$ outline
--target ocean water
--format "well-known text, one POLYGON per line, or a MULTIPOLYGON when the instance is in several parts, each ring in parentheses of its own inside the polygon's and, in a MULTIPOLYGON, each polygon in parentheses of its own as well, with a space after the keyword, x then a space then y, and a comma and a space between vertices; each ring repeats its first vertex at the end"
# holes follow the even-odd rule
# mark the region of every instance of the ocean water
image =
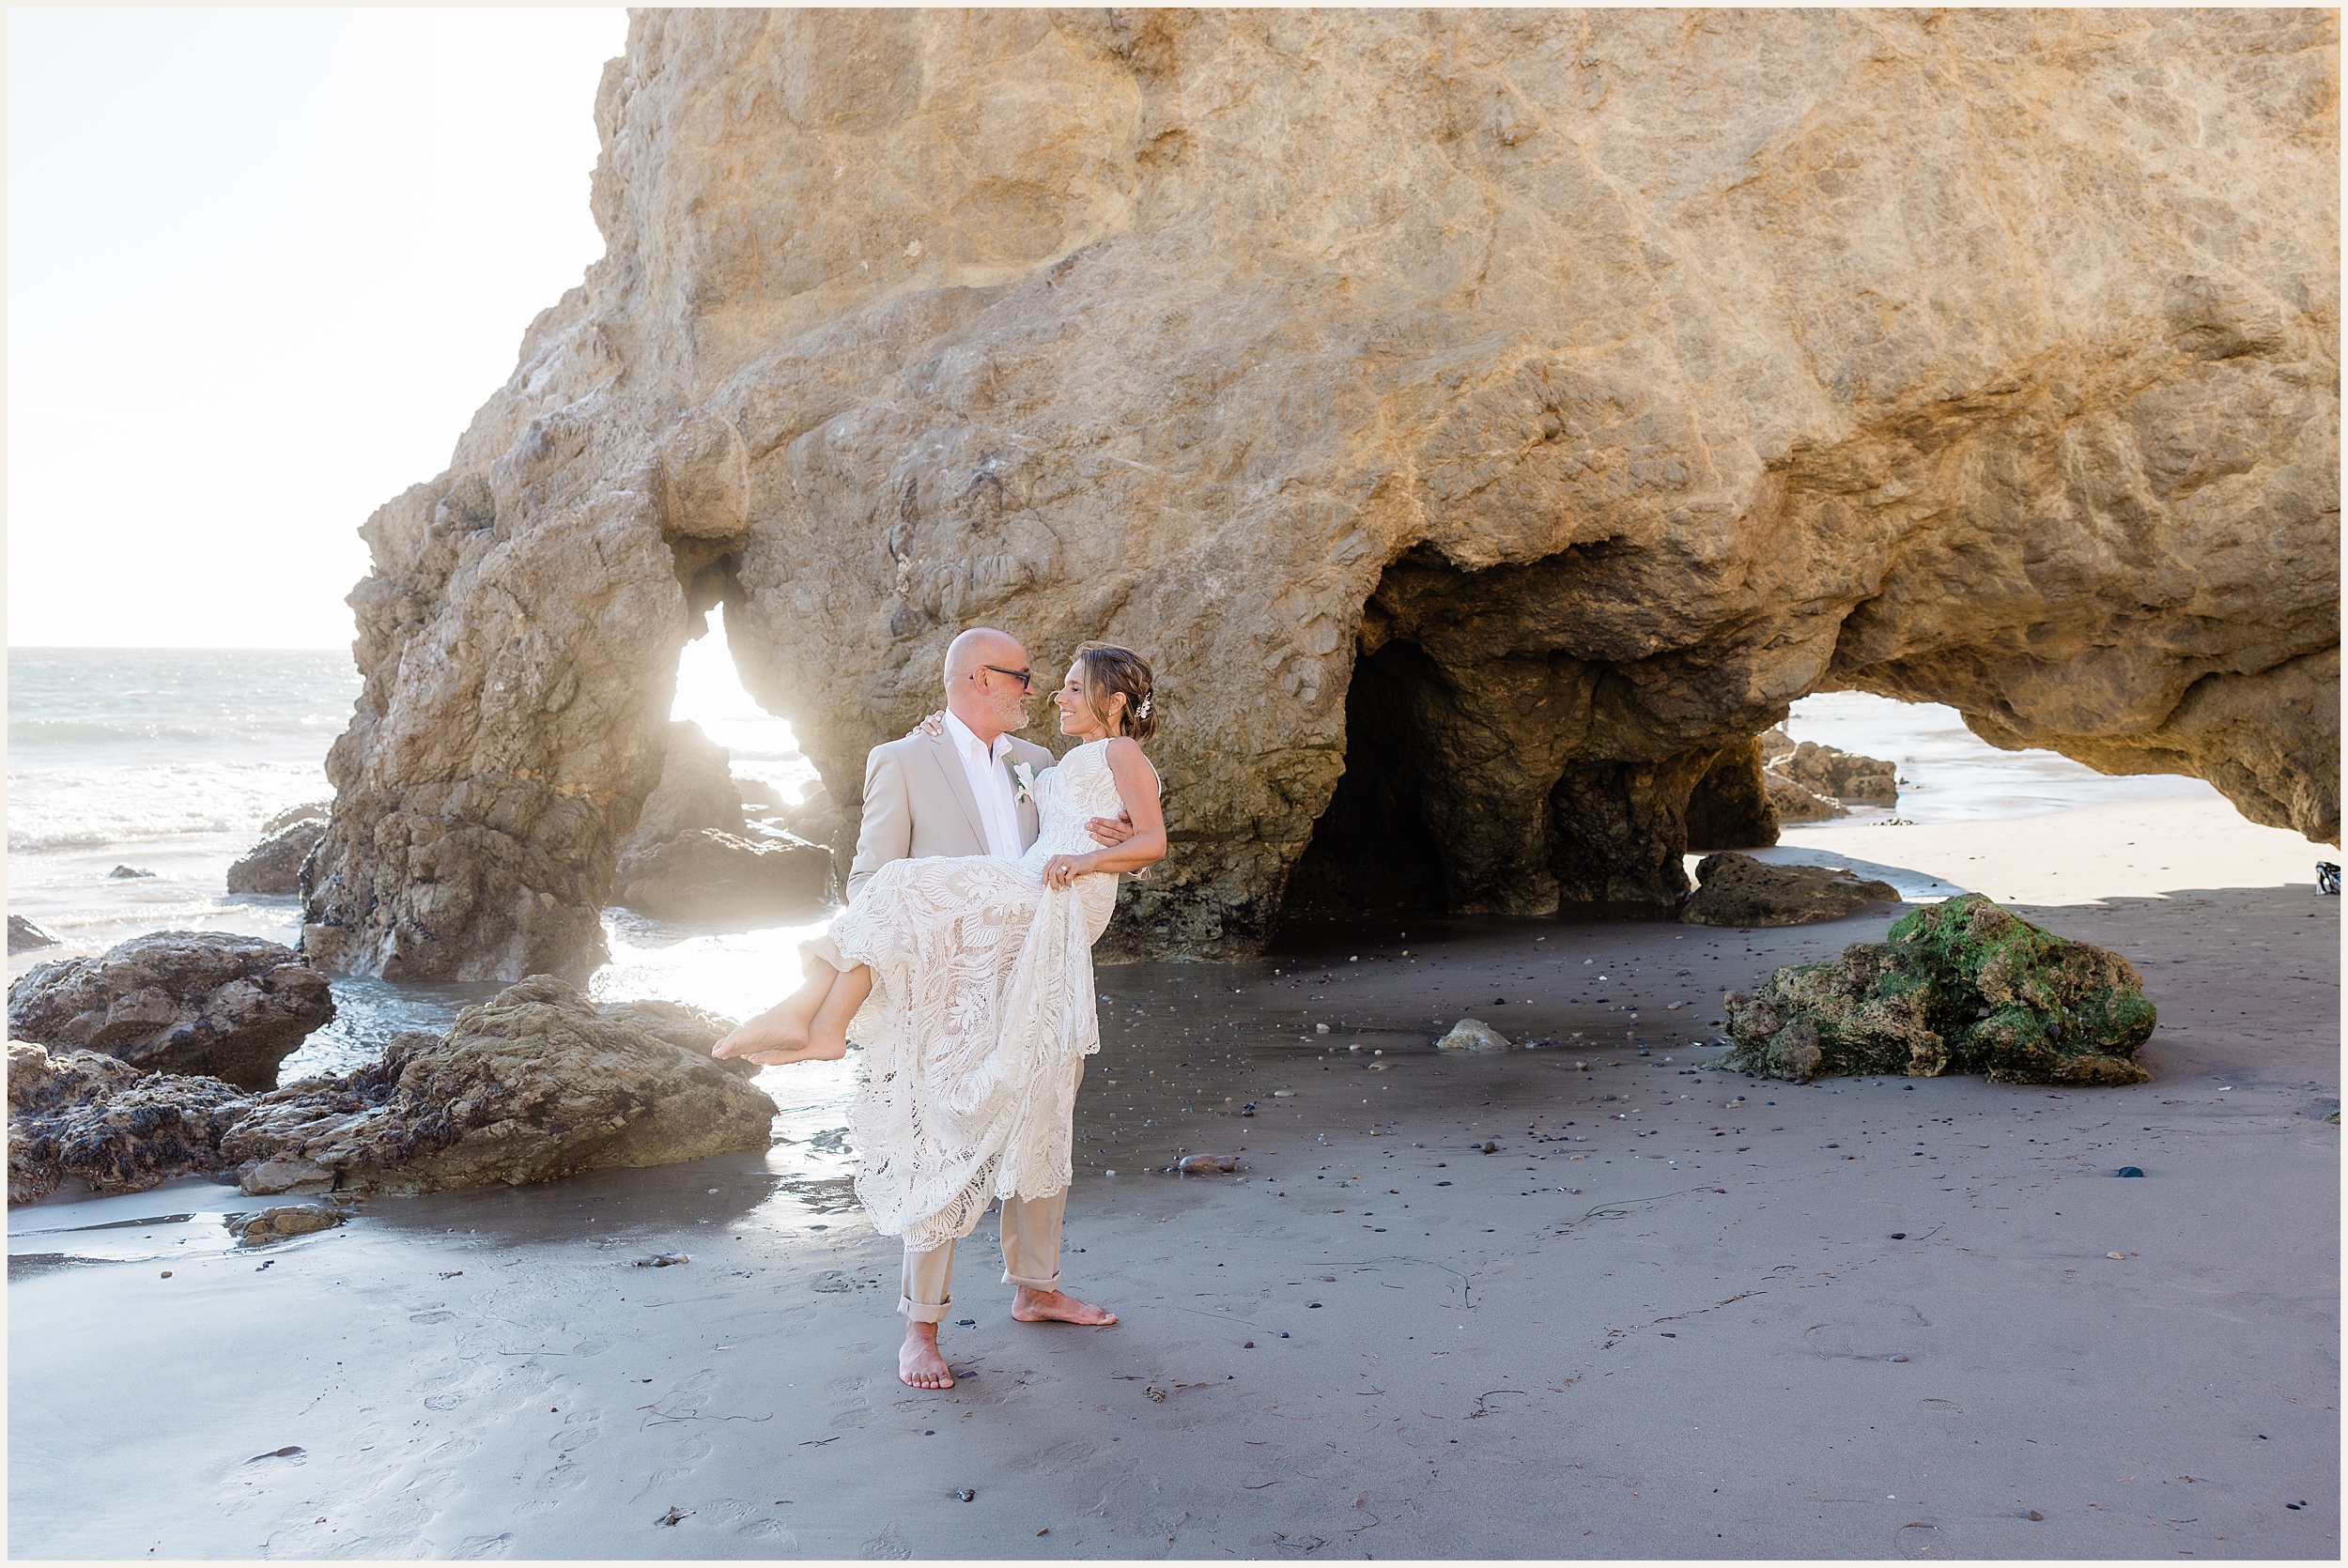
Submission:
MULTIPOLYGON (((11 649, 8 657, 8 906, 61 937, 64 945, 12 957, 11 976, 45 960, 99 950, 132 935, 162 929, 226 930, 293 944, 300 929, 297 899, 227 895, 224 874, 257 840, 262 822, 288 807, 327 798, 323 754, 347 722, 360 682, 347 653, 11 649), (131 880, 108 876, 118 864, 155 873, 131 880)), ((1904 784, 1896 808, 1861 808, 1828 826, 1858 828, 1892 813, 1919 822, 2016 817, 2082 806, 2148 798, 2217 797, 2206 783, 2180 777, 2109 778, 2050 752, 2000 753, 1970 734, 1952 710, 1854 694, 1820 694, 1795 704, 1789 733, 1896 761, 1904 784)), ((661 997, 737 1018, 764 1009, 797 983, 796 945, 823 927, 661 922, 615 908, 605 911, 611 960, 590 983, 598 998, 661 997)), ((735 774, 765 781, 795 801, 816 778, 783 721, 761 711, 740 688, 716 625, 681 658, 674 716, 692 719, 732 754, 735 774)), ((401 1028, 442 1029, 459 1007, 494 993, 496 986, 335 979, 339 1016, 286 1063, 283 1081, 363 1064, 401 1028)), ((845 1063, 762 1075, 785 1110, 781 1126, 811 1135, 832 1121, 849 1079, 845 1063)), ((1880 838, 1869 835, 1853 852, 1880 853, 1880 838)))

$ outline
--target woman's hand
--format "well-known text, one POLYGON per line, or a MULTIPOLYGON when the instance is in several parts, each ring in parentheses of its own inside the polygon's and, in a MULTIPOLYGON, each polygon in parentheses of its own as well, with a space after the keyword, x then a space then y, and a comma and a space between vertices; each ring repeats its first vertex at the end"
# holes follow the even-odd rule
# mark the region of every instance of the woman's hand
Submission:
POLYGON ((936 738, 944 734, 943 721, 945 714, 943 709, 924 716, 904 737, 909 739, 916 735, 936 738))
POLYGON ((1042 873, 1043 884, 1049 888, 1067 888, 1077 877, 1089 873, 1093 869, 1091 855, 1056 854, 1046 861, 1042 873))

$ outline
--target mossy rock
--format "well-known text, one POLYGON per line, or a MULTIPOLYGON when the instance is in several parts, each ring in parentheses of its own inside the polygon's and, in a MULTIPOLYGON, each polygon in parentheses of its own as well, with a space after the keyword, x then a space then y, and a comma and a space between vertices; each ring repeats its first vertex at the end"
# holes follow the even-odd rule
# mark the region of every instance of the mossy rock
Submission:
POLYGON ((2157 1022, 2137 970, 2115 952, 2056 936, 1977 894, 1913 910, 1894 924, 1881 944, 1855 944, 1831 962, 1780 968, 1757 994, 1727 996, 1732 1068, 1800 1082, 1826 1075, 1982 1073, 1996 1083, 2090 1085, 2142 1084, 2151 1074, 2132 1059, 2157 1022))

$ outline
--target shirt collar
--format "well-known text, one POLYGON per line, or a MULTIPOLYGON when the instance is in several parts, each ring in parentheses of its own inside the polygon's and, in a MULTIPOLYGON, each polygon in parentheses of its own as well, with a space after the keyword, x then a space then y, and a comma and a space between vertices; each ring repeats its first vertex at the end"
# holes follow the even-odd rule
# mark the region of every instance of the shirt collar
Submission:
POLYGON ((966 755, 982 755, 989 761, 999 760, 1011 751, 1011 742, 1008 734, 998 736, 991 748, 983 746, 972 730, 949 710, 944 716, 943 725, 957 748, 966 755))

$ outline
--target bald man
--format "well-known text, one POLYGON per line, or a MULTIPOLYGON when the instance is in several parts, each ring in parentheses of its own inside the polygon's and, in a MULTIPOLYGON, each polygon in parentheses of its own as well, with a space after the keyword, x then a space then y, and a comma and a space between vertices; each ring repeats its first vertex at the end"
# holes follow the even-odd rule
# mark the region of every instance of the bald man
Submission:
MULTIPOLYGON (((873 748, 868 756, 858 842, 845 890, 851 902, 884 864, 908 857, 993 854, 1015 860, 1033 843, 1039 828, 1034 805, 1017 799, 1011 768, 1024 762, 1039 772, 1055 765, 1054 754, 1010 732, 1026 727, 1034 681, 1027 654, 1017 639, 989 627, 962 632, 948 648, 944 669, 946 709, 941 723, 873 748)), ((1015 1320, 1105 1325, 1116 1315, 1059 1291, 1058 1282, 1065 1191, 1047 1198, 1002 1200, 999 1230, 1015 1320)), ((899 1365, 901 1381, 919 1389, 950 1389, 955 1382, 937 1345, 937 1330, 948 1310, 954 1245, 904 1253, 899 1311, 908 1320, 899 1365)), ((719 1041, 717 1053, 761 1059, 762 1026, 796 1005, 794 997, 719 1041)), ((1131 822, 1119 819, 1093 819, 1089 828, 1097 841, 1112 847, 1133 836, 1131 822)), ((835 971, 850 967, 835 951, 826 957, 835 971)), ((820 955, 828 939, 809 946, 820 955)))

